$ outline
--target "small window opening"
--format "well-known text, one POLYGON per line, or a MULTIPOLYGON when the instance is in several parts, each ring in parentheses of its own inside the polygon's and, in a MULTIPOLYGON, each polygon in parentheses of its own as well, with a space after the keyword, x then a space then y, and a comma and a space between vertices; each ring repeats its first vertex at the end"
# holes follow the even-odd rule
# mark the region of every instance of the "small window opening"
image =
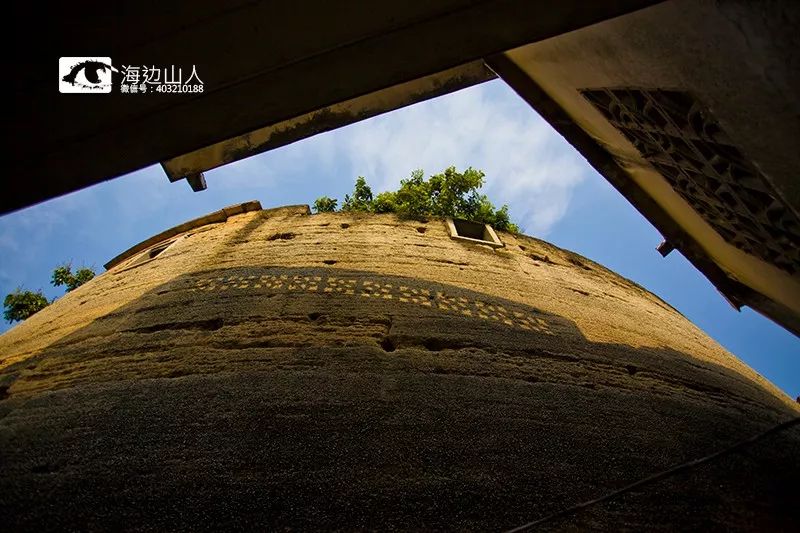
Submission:
POLYGON ((499 239, 493 228, 489 225, 461 219, 447 219, 447 223, 451 234, 451 238, 459 240, 464 240, 488 245, 494 247, 502 247, 503 243, 499 239))
POLYGON ((132 262, 126 268, 130 268, 138 266, 155 258, 177 241, 171 240, 157 245, 142 253, 132 262))
POLYGON ((154 247, 148 251, 148 258, 152 259, 159 255, 161 253, 169 247, 172 243, 173 242, 170 242, 154 247))

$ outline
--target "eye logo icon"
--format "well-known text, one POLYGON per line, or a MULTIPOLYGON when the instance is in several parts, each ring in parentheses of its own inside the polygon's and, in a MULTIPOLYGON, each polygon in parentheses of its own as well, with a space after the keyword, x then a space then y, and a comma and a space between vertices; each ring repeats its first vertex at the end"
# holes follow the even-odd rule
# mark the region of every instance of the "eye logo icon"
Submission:
POLYGON ((112 73, 120 71, 111 65, 111 57, 60 57, 59 62, 59 93, 110 93, 112 89, 112 73))

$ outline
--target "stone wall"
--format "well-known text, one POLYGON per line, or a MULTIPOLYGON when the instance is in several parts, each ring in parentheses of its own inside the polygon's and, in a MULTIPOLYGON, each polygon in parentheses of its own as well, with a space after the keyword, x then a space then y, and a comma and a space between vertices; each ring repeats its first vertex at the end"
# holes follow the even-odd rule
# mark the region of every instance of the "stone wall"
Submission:
MULTIPOLYGON (((529 237, 500 233, 503 249, 450 240, 443 220, 409 221, 390 215, 306 214, 307 208, 290 207, 242 214, 180 234, 163 252, 128 258, 0 337, 0 506, 16 527, 31 529, 179 529, 223 527, 317 529, 507 529, 608 492, 649 475, 714 452, 800 414, 799 406, 731 355, 659 298, 590 260, 529 237)), ((726 456, 547 524, 555 529, 777 529, 795 526, 797 497, 790 484, 800 475, 800 432, 796 426, 726 456)))

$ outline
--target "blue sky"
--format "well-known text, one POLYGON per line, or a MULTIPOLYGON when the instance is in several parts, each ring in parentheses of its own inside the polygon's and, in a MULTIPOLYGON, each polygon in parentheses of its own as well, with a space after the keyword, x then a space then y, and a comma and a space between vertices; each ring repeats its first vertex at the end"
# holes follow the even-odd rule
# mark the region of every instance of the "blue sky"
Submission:
MULTIPOLYGON (((487 184, 484 190, 497 205, 508 203, 513 218, 525 232, 581 254, 646 287, 678 309, 704 331, 794 398, 800 394, 800 339, 750 309, 735 312, 706 280, 676 251, 664 259, 654 250, 662 236, 556 132, 501 81, 494 81, 305 140, 207 173, 208 191, 193 193, 185 182, 170 184, 158 165, 0 218, 0 297, 20 285, 28 289, 42 289, 50 299, 64 292, 48 284, 53 268, 64 262, 94 267, 98 274, 106 261, 136 243, 174 225, 234 203, 257 199, 264 207, 307 203, 324 194, 342 199, 358 175, 365 176, 375 192, 394 187, 416 167, 433 174, 453 164, 460 169, 470 166, 486 171, 487 184)), ((3 321, 0 332, 11 327, 3 321)))

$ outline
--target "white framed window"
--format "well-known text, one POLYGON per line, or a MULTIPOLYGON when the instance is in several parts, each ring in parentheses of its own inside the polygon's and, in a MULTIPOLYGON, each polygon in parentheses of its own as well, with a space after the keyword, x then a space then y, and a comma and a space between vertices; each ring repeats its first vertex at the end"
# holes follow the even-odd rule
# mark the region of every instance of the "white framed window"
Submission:
POLYGON ((494 230, 490 225, 461 219, 446 218, 446 222, 452 239, 487 245, 495 248, 499 248, 504 246, 494 230))

